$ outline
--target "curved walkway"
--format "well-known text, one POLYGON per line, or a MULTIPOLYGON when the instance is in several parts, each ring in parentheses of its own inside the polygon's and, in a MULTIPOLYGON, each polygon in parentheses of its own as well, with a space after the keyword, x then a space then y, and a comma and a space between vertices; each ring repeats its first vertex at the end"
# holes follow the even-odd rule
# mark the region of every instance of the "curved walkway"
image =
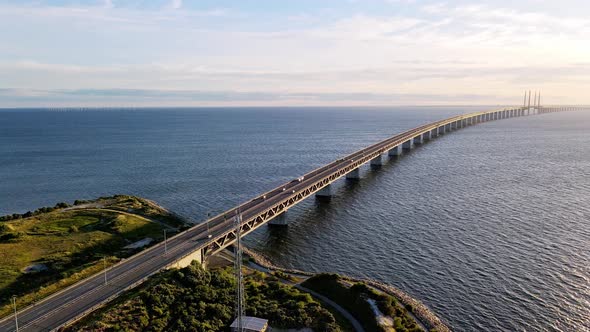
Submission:
MULTIPOLYGON (((314 297, 331 306, 346 318, 357 332, 366 332, 362 326, 358 320, 349 312, 338 304, 330 299, 314 291, 304 287, 297 283, 282 279, 278 278, 284 283, 290 285, 304 292, 308 293, 314 297)), ((256 270, 267 273, 271 273, 273 271, 266 267, 255 262, 249 262, 248 266, 256 270)), ((285 272, 292 276, 300 276, 291 273, 285 272)))

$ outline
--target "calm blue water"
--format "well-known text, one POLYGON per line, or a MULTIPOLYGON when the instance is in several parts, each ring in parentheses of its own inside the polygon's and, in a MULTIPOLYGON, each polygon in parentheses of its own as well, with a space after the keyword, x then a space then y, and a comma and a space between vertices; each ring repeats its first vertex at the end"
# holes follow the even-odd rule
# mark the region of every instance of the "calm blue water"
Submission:
MULTIPOLYGON (((470 127, 439 138, 394 161, 387 162, 380 170, 363 169, 363 179, 357 183, 338 182, 335 197, 328 205, 309 200, 288 212, 289 229, 261 228, 247 238, 246 244, 285 266, 316 271, 335 271, 383 280, 421 299, 457 331, 590 331, 590 113, 561 113, 498 121, 470 127)), ((315 108, 164 109, 86 111, 0 110, 0 214, 22 212, 63 201, 123 193, 148 197, 198 223, 209 213, 218 212, 355 150, 419 124, 482 108, 469 108, 315 108)))

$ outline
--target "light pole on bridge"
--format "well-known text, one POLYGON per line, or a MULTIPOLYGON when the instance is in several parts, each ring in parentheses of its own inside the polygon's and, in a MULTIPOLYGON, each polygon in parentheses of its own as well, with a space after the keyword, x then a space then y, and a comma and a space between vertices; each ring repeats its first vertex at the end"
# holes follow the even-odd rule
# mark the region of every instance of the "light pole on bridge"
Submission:
POLYGON ((167 256, 167 242, 166 229, 163 230, 164 238, 164 255, 167 256))
POLYGON ((14 308, 14 314, 15 324, 16 332, 20 331, 19 330, 18 319, 17 311, 16 298, 18 298, 14 295, 13 294, 12 300, 14 308))
POLYGON ((106 256, 103 256, 104 275, 104 285, 107 285, 108 284, 107 277, 107 271, 106 256))

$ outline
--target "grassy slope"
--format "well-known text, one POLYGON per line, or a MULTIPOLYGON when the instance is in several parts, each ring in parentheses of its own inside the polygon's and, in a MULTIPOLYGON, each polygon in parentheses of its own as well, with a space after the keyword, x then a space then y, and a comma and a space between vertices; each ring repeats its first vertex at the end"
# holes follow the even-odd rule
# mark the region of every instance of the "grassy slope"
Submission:
POLYGON ((151 202, 130 196, 115 196, 87 202, 75 209, 61 209, 27 218, 0 223, 0 290, 0 317, 9 313, 9 300, 12 295, 18 295, 20 308, 103 269, 102 258, 107 256, 109 265, 134 252, 121 249, 130 243, 149 237, 159 241, 162 237, 162 230, 166 222, 178 227, 182 222, 151 202), (43 272, 26 274, 22 271, 31 264, 45 264, 49 269, 43 272), (159 220, 154 222, 149 219, 159 220))
POLYGON ((301 284, 303 286, 326 296, 339 304, 355 316, 367 331, 385 331, 385 329, 379 326, 375 318, 375 316, 369 304, 366 300, 370 298, 375 300, 381 312, 390 317, 394 318, 395 331, 414 332, 423 331, 407 313, 407 309, 402 307, 394 298, 389 295, 374 290, 361 283, 357 283, 351 286, 342 280, 338 275, 332 274, 318 274, 308 279, 301 284))

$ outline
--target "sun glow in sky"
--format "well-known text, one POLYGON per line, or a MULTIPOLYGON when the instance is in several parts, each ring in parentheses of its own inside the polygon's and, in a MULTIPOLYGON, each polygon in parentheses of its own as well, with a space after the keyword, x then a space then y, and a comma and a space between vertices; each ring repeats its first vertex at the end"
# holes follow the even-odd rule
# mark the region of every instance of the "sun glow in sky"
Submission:
POLYGON ((351 105, 513 104, 520 103, 524 89, 542 90, 546 103, 590 104, 590 2, 583 0, 470 1, 466 0, 429 1, 413 0, 264 0, 82 1, 0 1, 0 107, 37 106, 164 106, 227 105, 351 105))

